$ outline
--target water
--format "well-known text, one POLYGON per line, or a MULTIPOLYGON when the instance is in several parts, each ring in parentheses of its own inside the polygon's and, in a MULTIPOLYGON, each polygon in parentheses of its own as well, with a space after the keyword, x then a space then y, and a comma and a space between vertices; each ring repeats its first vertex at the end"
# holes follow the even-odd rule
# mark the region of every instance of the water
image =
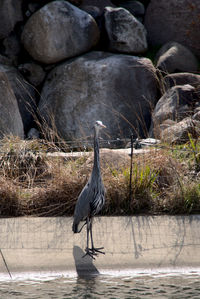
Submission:
POLYGON ((23 299, 49 298, 54 299, 83 298, 103 298, 114 299, 118 298, 122 299, 135 298, 139 299, 142 298, 168 298, 172 299, 195 298, 200 298, 200 271, 188 271, 182 270, 173 272, 169 270, 164 272, 160 271, 150 271, 136 272, 132 271, 116 272, 105 272, 97 276, 79 277, 73 273, 59 274, 26 274, 14 275, 12 280, 5 276, 0 278, 0 299, 7 299, 18 298, 23 299))

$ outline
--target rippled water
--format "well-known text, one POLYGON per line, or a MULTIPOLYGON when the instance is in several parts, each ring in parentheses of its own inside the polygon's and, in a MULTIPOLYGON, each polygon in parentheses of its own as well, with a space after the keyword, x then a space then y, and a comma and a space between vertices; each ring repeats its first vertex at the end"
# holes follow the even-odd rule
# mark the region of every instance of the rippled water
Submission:
POLYGON ((73 274, 38 275, 28 274, 30 275, 17 275, 13 276, 12 280, 7 277, 0 277, 0 298, 4 299, 21 298, 19 299, 52 298, 58 299, 77 298, 121 298, 168 298, 172 299, 193 298, 200 298, 200 271, 186 271, 172 272, 168 271, 164 273, 158 272, 143 272, 138 273, 129 271, 129 272, 120 273, 122 272, 114 273, 106 272, 97 276, 80 278, 73 274))

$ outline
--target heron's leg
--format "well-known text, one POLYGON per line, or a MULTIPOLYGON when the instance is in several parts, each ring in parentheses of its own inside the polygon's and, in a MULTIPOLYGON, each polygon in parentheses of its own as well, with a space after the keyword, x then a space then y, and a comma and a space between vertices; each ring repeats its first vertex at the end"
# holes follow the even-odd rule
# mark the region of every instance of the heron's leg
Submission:
POLYGON ((97 253, 95 252, 104 254, 106 253, 100 250, 104 249, 104 247, 96 248, 95 249, 93 240, 92 229, 92 217, 90 221, 90 227, 89 225, 90 230, 91 244, 91 252, 92 250, 93 254, 95 254, 97 253))
POLYGON ((87 217, 87 247, 86 247, 88 250, 89 246, 89 236, 90 228, 90 224, 89 217, 87 217))
POLYGON ((87 223, 87 246, 85 250, 86 253, 82 256, 85 257, 87 255, 91 256, 94 260, 95 258, 93 256, 93 255, 97 255, 92 251, 93 250, 89 248, 89 237, 90 229, 91 221, 89 217, 88 216, 86 221, 87 223))

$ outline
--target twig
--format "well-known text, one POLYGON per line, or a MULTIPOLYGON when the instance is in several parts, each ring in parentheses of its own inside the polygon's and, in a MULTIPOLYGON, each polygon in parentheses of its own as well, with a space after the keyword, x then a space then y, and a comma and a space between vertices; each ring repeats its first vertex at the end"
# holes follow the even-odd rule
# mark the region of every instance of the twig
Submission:
POLYGON ((4 263, 6 267, 8 273, 11 279, 12 279, 12 276, 10 272, 7 264, 1 249, 0 248, 0 252, 4 263))

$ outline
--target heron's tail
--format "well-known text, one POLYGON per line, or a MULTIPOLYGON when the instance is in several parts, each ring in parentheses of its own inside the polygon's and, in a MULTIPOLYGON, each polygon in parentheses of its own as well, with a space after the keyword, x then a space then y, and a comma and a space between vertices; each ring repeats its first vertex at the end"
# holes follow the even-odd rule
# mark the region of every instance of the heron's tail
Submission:
POLYGON ((81 225, 83 226, 79 227, 80 226, 80 222, 78 223, 73 222, 72 229, 73 232, 76 233, 80 233, 82 229, 87 223, 87 221, 86 221, 81 225))
POLYGON ((79 224, 73 223, 72 230, 74 233, 79 233, 78 229, 78 225, 79 224))

